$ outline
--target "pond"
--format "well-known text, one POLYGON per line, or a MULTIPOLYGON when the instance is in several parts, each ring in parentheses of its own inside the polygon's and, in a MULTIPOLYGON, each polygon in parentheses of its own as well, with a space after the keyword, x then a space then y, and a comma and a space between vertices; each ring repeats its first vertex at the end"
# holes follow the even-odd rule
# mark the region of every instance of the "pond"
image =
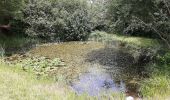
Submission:
POLYGON ((53 58, 58 57, 62 59, 66 63, 68 67, 67 68, 63 70, 62 69, 58 72, 63 74, 69 82, 68 81, 69 84, 73 89, 75 91, 79 94, 83 93, 87 93, 90 95, 94 96, 95 95, 99 95, 102 91, 102 93, 121 92, 126 93, 126 95, 130 95, 135 97, 139 96, 139 83, 145 74, 146 73, 143 64, 142 66, 135 63, 135 59, 134 58, 129 52, 130 51, 125 48, 121 47, 116 43, 112 43, 108 44, 99 42, 65 42, 67 43, 53 44, 49 44, 40 46, 30 51, 32 54, 37 55, 41 55, 53 58))
POLYGON ((67 67, 65 68, 60 68, 55 72, 58 74, 64 76, 69 86, 78 94, 87 93, 92 96, 97 96, 101 94, 102 93, 107 93, 105 94, 116 92, 124 93, 128 96, 139 97, 139 87, 140 87, 139 83, 143 78, 143 76, 146 76, 145 65, 146 64, 140 64, 140 62, 136 62, 135 58, 133 56, 129 51, 129 49, 120 46, 118 42, 105 43, 101 42, 93 42, 87 41, 89 42, 66 42, 62 43, 48 44, 40 45, 30 50, 29 53, 33 55, 43 56, 51 58, 61 58, 61 60, 65 62, 67 67))

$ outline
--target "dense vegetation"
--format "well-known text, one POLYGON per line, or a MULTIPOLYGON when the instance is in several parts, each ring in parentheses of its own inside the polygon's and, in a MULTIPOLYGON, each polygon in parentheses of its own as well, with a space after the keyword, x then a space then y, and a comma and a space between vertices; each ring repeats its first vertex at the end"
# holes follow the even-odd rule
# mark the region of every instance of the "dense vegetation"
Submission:
POLYGON ((170 29, 169 31, 170 23, 170 12, 169 8, 170 6, 170 2, 167 0, 139 0, 141 1, 135 0, 111 0, 111 1, 108 12, 109 17, 111 21, 111 27, 114 27, 111 29, 115 32, 118 32, 119 34, 124 33, 133 35, 137 36, 152 37, 156 38, 156 37, 160 38, 169 45, 169 37, 170 29))
MULTIPOLYGON (((19 31, 21 32, 33 37, 40 37, 46 39, 52 38, 54 40, 59 39, 64 41, 73 40, 86 40, 89 34, 93 30, 101 30, 108 31, 113 33, 122 34, 128 34, 134 36, 140 36, 156 38, 160 38, 169 45, 169 36, 170 28, 169 30, 170 22, 170 16, 169 18, 170 12, 169 8, 170 2, 167 0, 149 0, 147 1, 143 0, 139 1, 133 0, 134 1, 128 0, 63 0, 32 0, 23 0, 7 1, 3 0, 0 2, 1 8, 1 25, 8 24, 13 24, 12 30, 13 29, 12 33, 22 29, 24 31, 19 31), (20 26, 16 27, 13 26, 20 26)), ((21 34, 20 32, 16 34, 21 34)))
MULTIPOLYGON (((169 96, 170 90, 170 73, 170 55, 169 51, 170 47, 170 0, 0 0, 0 58, 5 59, 3 58, 8 50, 12 51, 32 44, 44 43, 44 41, 52 42, 81 41, 89 40, 106 41, 119 41, 121 46, 134 49, 138 51, 145 49, 152 51, 156 51, 152 57, 151 61, 147 65, 148 67, 146 68, 150 73, 148 78, 141 82, 141 86, 140 90, 143 96, 150 98, 159 96, 169 96)), ((28 58, 20 62, 16 62, 23 66, 24 64, 23 70, 33 70, 39 73, 45 73, 51 69, 54 69, 59 66, 65 66, 59 58, 53 59, 33 57, 34 58, 28 58)), ((1 74, 1 68, 0 71, 1 74)))
POLYGON ((34 2, 30 2, 26 7, 24 11, 24 15, 25 17, 24 21, 29 25, 27 31, 26 29, 26 33, 30 36, 35 36, 39 37, 46 38, 50 37, 55 40, 55 39, 66 40, 64 41, 71 40, 85 40, 85 39, 88 35, 91 29, 90 22, 90 18, 88 10, 88 3, 82 0, 59 0, 55 1, 39 0, 35 0, 34 2))

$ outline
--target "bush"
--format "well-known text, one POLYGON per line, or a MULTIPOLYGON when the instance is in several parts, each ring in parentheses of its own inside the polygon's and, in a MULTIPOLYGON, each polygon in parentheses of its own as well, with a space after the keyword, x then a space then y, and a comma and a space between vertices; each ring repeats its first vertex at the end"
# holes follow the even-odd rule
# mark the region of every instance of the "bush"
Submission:
POLYGON ((91 30, 90 25, 89 15, 87 2, 82 0, 55 0, 51 1, 43 0, 36 0, 33 2, 28 4, 25 9, 24 11, 25 17, 25 22, 29 24, 29 28, 26 31, 27 34, 31 36, 34 36, 49 39, 49 38, 54 39, 59 38, 57 39, 64 40, 84 40, 88 35, 88 34, 90 31, 91 30))
POLYGON ((20 14, 20 12, 25 2, 23 1, 25 0, 0 0, 0 24, 9 24, 9 21, 13 18, 18 17, 20 14))
POLYGON ((107 15, 108 15, 108 19, 110 19, 110 23, 111 31, 115 31, 113 32, 128 34, 138 36, 152 37, 156 37, 160 36, 157 34, 160 33, 163 37, 167 38, 167 37, 170 32, 170 27, 169 29, 170 23, 170 18, 168 12, 168 5, 170 8, 170 2, 167 0, 167 2, 166 2, 162 0, 140 0, 110 0, 109 7, 107 15))
POLYGON ((92 20, 93 25, 92 26, 93 31, 97 31, 95 30, 102 31, 107 31, 109 27, 108 23, 108 19, 106 19, 107 13, 106 15, 107 9, 107 4, 108 6, 107 2, 108 3, 107 1, 109 0, 88 0, 90 1, 94 1, 90 3, 91 7, 90 11, 90 15, 92 20))
POLYGON ((16 35, 19 36, 26 36, 25 31, 27 26, 25 22, 24 24, 24 21, 21 19, 14 19, 9 23, 11 24, 11 28, 10 33, 11 33, 16 36, 16 35))
POLYGON ((160 73, 161 74, 170 76, 170 72, 169 74, 170 70, 170 52, 166 52, 165 54, 158 54, 156 58, 155 64, 156 65, 152 67, 155 69, 156 73, 160 73))

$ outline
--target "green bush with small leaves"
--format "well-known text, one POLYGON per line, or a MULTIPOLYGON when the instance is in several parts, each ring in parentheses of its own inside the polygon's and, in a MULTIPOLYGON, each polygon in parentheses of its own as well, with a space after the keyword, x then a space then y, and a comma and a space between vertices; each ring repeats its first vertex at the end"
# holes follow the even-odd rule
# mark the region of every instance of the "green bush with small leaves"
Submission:
POLYGON ((28 3, 24 10, 24 20, 29 26, 26 31, 26 32, 29 36, 38 37, 45 39, 55 40, 58 39, 63 41, 80 40, 85 40, 89 33, 91 29, 90 19, 89 12, 89 8, 86 1, 84 0, 50 0, 52 1, 46 0, 35 0, 32 2, 28 3))

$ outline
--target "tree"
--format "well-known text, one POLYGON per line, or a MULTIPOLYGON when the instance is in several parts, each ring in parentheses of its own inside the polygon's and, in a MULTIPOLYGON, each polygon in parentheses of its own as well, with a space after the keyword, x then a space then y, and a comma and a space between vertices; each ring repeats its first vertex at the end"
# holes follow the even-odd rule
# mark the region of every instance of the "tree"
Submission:
POLYGON ((0 24, 7 24, 10 22, 8 21, 15 17, 17 17, 18 14, 20 14, 20 11, 23 6, 24 2, 24 0, 0 0, 0 24))
POLYGON ((108 14, 107 12, 108 17, 110 20, 111 28, 112 28, 114 32, 140 36, 151 37, 157 37, 161 39, 168 44, 170 44, 168 42, 170 39, 170 9, 169 11, 170 5, 170 1, 168 0, 110 0, 108 14))
POLYGON ((109 0, 87 0, 89 1, 90 9, 90 15, 92 19, 91 20, 93 24, 93 30, 98 30, 107 31, 108 23, 107 24, 108 20, 106 20, 107 5, 108 1, 109 0))
POLYGON ((26 32, 27 32, 28 35, 33 36, 49 39, 47 38, 54 38, 52 39, 60 38, 60 40, 84 40, 88 35, 91 29, 90 22, 89 13, 89 9, 86 1, 84 0, 50 0, 52 1, 46 0, 34 0, 34 1, 29 3, 27 6, 24 11, 25 21, 29 26, 26 32))

